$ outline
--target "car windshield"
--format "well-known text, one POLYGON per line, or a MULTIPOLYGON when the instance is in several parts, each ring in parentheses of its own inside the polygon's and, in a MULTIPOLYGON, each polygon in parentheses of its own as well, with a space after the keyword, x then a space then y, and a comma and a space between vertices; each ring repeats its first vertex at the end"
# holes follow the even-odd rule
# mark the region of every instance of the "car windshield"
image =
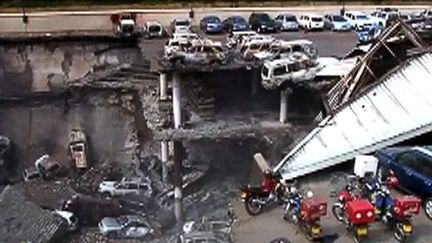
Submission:
POLYGON ((185 20, 178 20, 180 21, 176 21, 176 25, 179 26, 189 26, 189 21, 185 20))
POLYGON ((239 16, 235 16, 237 17, 233 17, 233 22, 236 23, 246 23, 246 20, 243 18, 239 16))
POLYGON ((408 15, 400 15, 400 18, 403 20, 408 20, 409 19, 408 15))
POLYGON ((357 15, 356 18, 358 20, 368 20, 368 17, 365 15, 357 15))
POLYGON ((270 19, 269 15, 265 14, 261 14, 257 16, 260 20, 265 21, 271 21, 271 17, 270 19))
POLYGON ((341 17, 343 16, 338 15, 334 15, 332 19, 333 19, 333 22, 346 22, 345 18, 341 17))
POLYGON ((208 17, 207 22, 210 23, 219 23, 220 21, 218 17, 208 17))
POLYGON ((151 25, 153 26, 150 26, 148 30, 151 32, 159 32, 161 30, 160 26, 155 25, 151 25))
POLYGON ((318 17, 313 17, 310 19, 314 22, 321 22, 322 20, 322 18, 318 17))
POLYGON ((286 16, 286 21, 289 22, 296 22, 297 20, 295 16, 286 16))
POLYGON ((118 224, 123 226, 127 224, 128 220, 126 217, 121 217, 123 216, 119 217, 115 220, 119 223, 118 224))

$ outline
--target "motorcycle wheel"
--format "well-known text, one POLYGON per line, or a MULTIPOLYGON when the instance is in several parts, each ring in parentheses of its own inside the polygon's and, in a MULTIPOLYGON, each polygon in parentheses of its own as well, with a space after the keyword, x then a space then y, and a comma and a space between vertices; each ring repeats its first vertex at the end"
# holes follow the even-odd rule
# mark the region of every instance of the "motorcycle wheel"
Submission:
POLYGON ((258 199, 258 197, 254 196, 250 197, 248 197, 245 201, 245 208, 248 214, 252 216, 255 216, 260 214, 263 206, 257 202, 256 202, 258 199))
POLYGON ((395 238, 398 242, 404 242, 406 241, 408 237, 404 231, 403 228, 403 223, 401 222, 397 222, 395 226, 393 232, 393 234, 395 238))
POLYGON ((345 216, 343 208, 344 207, 340 204, 334 204, 332 207, 332 212, 335 218, 340 222, 344 222, 345 220, 345 216))

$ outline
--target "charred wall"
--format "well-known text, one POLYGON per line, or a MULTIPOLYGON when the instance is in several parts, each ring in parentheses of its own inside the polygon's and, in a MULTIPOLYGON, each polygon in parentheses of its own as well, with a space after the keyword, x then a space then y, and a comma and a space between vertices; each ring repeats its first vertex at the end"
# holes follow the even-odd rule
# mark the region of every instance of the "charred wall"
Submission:
POLYGON ((33 99, 2 103, 0 107, 0 132, 10 138, 14 143, 18 171, 33 165, 34 161, 44 153, 49 154, 66 166, 68 162, 67 152, 69 140, 69 133, 71 129, 82 128, 88 137, 91 160, 93 164, 99 163, 120 162, 126 165, 134 160, 133 152, 137 143, 137 132, 133 110, 127 102, 133 99, 132 93, 100 92, 81 93, 67 97, 64 95, 47 99, 33 99))
POLYGON ((130 65, 141 61, 141 56, 140 49, 134 44, 90 42, 47 41, 46 43, 8 43, 0 45, 0 95, 5 96, 28 94, 35 92, 50 92, 64 89, 69 82, 75 81, 81 79, 90 73, 106 69, 114 69, 120 66, 130 65))

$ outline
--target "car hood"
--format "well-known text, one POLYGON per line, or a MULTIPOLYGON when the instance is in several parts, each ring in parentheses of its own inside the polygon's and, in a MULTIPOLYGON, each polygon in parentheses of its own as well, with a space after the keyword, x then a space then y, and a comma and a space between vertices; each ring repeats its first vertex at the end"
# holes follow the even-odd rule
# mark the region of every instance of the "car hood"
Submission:
POLYGON ((272 21, 260 21, 259 24, 262 25, 270 26, 274 26, 276 24, 272 21))
POLYGON ((332 22, 334 26, 339 27, 346 26, 350 26, 350 24, 349 23, 345 21, 346 22, 332 22))
POLYGON ((115 229, 121 229, 121 225, 119 224, 115 218, 106 217, 105 219, 104 217, 100 223, 102 227, 103 226, 104 228, 115 229))

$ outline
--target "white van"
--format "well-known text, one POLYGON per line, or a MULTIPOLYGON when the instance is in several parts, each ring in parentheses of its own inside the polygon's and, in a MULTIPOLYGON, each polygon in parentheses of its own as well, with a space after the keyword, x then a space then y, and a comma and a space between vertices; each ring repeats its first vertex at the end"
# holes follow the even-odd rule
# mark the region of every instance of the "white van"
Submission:
POLYGON ((303 29, 308 30, 323 30, 324 28, 324 17, 320 15, 312 14, 304 14, 303 16, 302 14, 298 20, 299 24, 303 29))
POLYGON ((316 71, 310 68, 310 60, 306 54, 297 52, 293 54, 288 58, 264 62, 261 72, 262 83, 265 88, 271 89, 276 88, 286 81, 299 82, 313 79, 316 71))

